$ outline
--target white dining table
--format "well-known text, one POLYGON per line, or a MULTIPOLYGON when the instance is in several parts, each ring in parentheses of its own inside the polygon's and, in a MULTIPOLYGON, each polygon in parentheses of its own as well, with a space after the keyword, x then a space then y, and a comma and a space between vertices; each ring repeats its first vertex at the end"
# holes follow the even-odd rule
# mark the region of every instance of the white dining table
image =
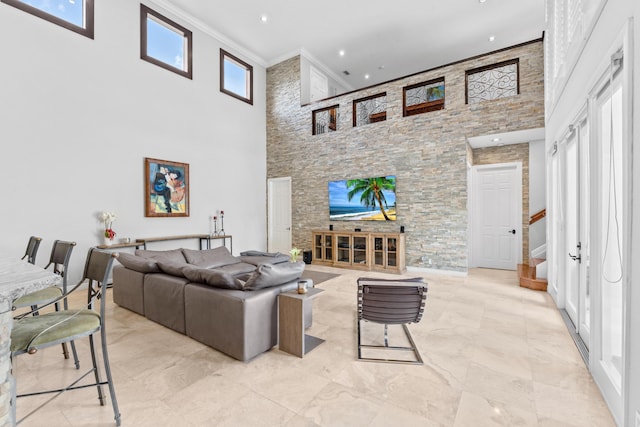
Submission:
POLYGON ((12 304, 13 300, 31 292, 51 286, 60 284, 62 280, 60 276, 16 257, 0 254, 0 427, 12 427, 16 426, 15 415, 15 381, 12 375, 10 352, 11 331, 13 323, 12 304))

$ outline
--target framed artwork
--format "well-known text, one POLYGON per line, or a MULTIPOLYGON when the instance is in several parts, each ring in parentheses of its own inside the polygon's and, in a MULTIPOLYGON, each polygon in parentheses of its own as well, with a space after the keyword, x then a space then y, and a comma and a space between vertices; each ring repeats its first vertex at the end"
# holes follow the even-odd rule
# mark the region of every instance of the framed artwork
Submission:
POLYGON ((145 158, 145 217, 185 217, 189 216, 189 164, 150 158, 145 158))

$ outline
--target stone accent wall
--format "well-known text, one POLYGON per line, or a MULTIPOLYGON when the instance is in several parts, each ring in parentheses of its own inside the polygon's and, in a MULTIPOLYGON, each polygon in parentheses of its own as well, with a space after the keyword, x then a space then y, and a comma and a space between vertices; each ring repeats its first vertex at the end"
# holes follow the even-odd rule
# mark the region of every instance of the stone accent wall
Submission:
POLYGON ((300 60, 297 56, 267 69, 267 178, 291 176, 292 180, 292 243, 299 248, 310 249, 312 229, 329 229, 328 194, 328 181, 372 176, 395 175, 397 179, 397 221, 392 223, 333 221, 334 230, 360 228, 364 231, 398 231, 401 225, 406 226, 406 265, 460 271, 467 271, 468 234, 467 229, 467 138, 481 135, 544 127, 543 51, 541 42, 537 41, 510 49, 444 67, 308 105, 300 106, 300 60), (465 104, 465 70, 516 58, 520 59, 520 95, 469 105, 465 104), (446 109, 408 117, 402 117, 402 87, 440 77, 445 77, 446 109), (352 123, 352 100, 385 91, 387 95, 387 121, 353 128, 352 123), (312 110, 339 104, 338 131, 312 136, 312 110), (428 266, 420 260, 423 255, 433 263, 428 266))
POLYGON ((10 353, 10 333, 13 320, 11 313, 11 305, 9 301, 0 299, 0 327, 0 426, 7 427, 15 425, 15 421, 13 418, 11 395, 12 385, 10 353))
POLYGON ((476 149, 473 150, 473 165, 483 165, 501 163, 518 162, 522 162, 522 239, 523 263, 528 263, 529 255, 529 143, 523 143, 521 144, 507 145, 499 147, 492 147, 476 149))

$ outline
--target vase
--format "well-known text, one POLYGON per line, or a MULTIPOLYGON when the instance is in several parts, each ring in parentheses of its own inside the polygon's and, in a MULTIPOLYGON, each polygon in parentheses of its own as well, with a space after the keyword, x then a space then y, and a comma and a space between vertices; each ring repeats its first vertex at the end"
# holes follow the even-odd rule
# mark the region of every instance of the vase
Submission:
POLYGON ((105 236, 104 238, 103 236, 103 245, 106 246, 111 246, 113 243, 113 239, 111 239, 105 236))

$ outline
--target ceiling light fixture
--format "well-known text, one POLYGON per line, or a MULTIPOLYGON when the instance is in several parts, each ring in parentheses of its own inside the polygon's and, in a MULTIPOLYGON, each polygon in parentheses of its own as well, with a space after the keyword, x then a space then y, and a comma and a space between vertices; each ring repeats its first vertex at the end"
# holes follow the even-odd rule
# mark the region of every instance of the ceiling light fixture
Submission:
POLYGON ((484 3, 487 1, 485 0, 479 0, 479 3, 484 3))
POLYGON ((344 50, 340 50, 339 52, 339 56, 343 57, 344 55, 345 57, 345 52, 344 50))
POLYGON ((496 137, 492 139, 492 142, 497 142, 501 141, 501 138, 497 137, 496 137))
POLYGON ((265 14, 264 14, 260 16, 260 20, 262 23, 266 23, 268 20, 268 16, 265 14))
POLYGON ((489 36, 488 40, 490 41, 488 42, 493 42, 495 40, 495 36, 491 35, 493 36, 489 36))
POLYGON ((370 75, 369 74, 365 74, 364 77, 365 79, 369 79, 370 77, 370 75))

